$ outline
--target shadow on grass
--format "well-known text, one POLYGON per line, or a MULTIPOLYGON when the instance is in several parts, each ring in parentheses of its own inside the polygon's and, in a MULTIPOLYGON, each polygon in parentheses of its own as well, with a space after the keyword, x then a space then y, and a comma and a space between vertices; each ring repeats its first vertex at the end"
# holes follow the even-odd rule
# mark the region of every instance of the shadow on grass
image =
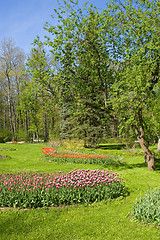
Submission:
POLYGON ((121 169, 128 169, 141 168, 145 168, 146 167, 147 169, 147 164, 146 164, 142 162, 142 163, 131 164, 127 164, 127 163, 118 167, 121 169))
MULTIPOLYGON (((147 163, 145 163, 144 164, 143 159, 141 163, 129 163, 129 164, 125 162, 117 161, 114 162, 110 164, 114 168, 122 169, 126 169, 143 168, 147 168, 147 163)), ((97 149, 104 150, 122 150, 127 146, 124 144, 100 144, 98 148, 97 146, 97 149)), ((156 157, 155 158, 155 169, 156 171, 160 171, 160 156, 156 157)), ((139 156, 139 154, 137 156, 137 153, 134 154, 130 157, 132 157, 136 156, 135 157, 139 156)), ((144 154, 142 153, 140 153, 140 155, 142 155, 144 154)), ((107 167, 106 165, 105 167, 107 167)))
MULTIPOLYGON (((0 222, 0 233, 1 239, 5 239, 6 236, 10 238, 6 238, 8 239, 13 239, 13 234, 14 235, 16 236, 21 234, 25 236, 26 236, 32 232, 34 232, 36 228, 36 226, 39 226, 43 224, 43 221, 40 220, 40 218, 37 218, 33 216, 28 215, 27 211, 22 209, 18 209, 14 208, 16 209, 10 209, 8 213, 9 216, 5 216, 5 218, 1 221, 0 222), (28 222, 27 220, 29 216, 33 221, 28 222), (11 214, 11 211, 13 211, 13 214, 11 214), (23 221, 23 225, 22 223, 23 221), (6 227, 7 225, 7 229, 6 227)), ((14 238, 15 240, 16 238, 16 237, 14 238)), ((29 239, 28 237, 27 239, 29 239)))
POLYGON ((125 148, 126 146, 126 144, 98 144, 100 145, 96 148, 103 150, 120 150, 125 148))
POLYGON ((155 169, 159 171, 160 171, 160 158, 156 158, 155 161, 155 169))
MULTIPOLYGON (((124 163, 117 165, 112 164, 114 165, 112 165, 114 169, 115 168, 121 170, 131 169, 142 168, 146 168, 147 170, 147 163, 141 162, 143 163, 138 163, 132 164, 124 163)), ((155 171, 160 171, 160 159, 155 159, 155 171)))

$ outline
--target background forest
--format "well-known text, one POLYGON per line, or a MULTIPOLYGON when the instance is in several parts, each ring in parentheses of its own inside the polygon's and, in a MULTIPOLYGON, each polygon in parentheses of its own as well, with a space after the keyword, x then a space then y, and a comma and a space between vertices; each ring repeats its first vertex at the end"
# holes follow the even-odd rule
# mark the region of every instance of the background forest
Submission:
POLYGON ((160 32, 159 11, 160 5, 159 1, 150 0, 128 1, 124 3, 118 1, 106 5, 106 9, 102 10, 98 9, 93 5, 85 4, 81 9, 76 1, 60 1, 60 3, 51 18, 58 18, 58 25, 53 27, 52 22, 45 24, 46 34, 46 41, 42 42, 38 36, 35 40, 30 54, 26 57, 22 49, 18 48, 12 39, 4 39, 0 46, 0 142, 13 141, 32 141, 42 139, 46 141, 53 138, 70 139, 75 138, 84 140, 84 146, 94 147, 101 142, 111 138, 123 138, 129 140, 138 140, 143 150, 150 169, 154 169, 154 155, 149 149, 149 144, 158 141, 160 134, 160 97, 159 92, 160 86, 159 75, 160 53, 160 32))

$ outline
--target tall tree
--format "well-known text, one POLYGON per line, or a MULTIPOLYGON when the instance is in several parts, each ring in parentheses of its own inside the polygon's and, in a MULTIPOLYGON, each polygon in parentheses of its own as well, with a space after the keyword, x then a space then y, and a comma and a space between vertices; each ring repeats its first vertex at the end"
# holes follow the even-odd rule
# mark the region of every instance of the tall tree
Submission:
POLYGON ((155 99, 157 88, 159 82, 160 46, 159 23, 159 1, 151 1, 128 1, 125 3, 119 2, 110 6, 110 21, 112 24, 112 33, 111 38, 113 42, 114 49, 114 53, 119 56, 119 67, 118 67, 116 80, 112 87, 114 93, 112 101, 116 110, 117 108, 121 118, 122 128, 126 125, 133 129, 148 161, 148 169, 155 170, 154 155, 148 148, 146 122, 147 121, 146 114, 147 110, 151 109, 151 105, 155 99))
MULTIPOLYGON (((33 48, 27 62, 28 70, 31 80, 27 87, 26 88, 25 92, 29 93, 27 89, 31 87, 31 88, 34 93, 32 97, 34 96, 34 101, 30 100, 28 94, 28 98, 29 102, 32 102, 32 107, 34 118, 33 116, 32 122, 33 122, 32 129, 35 129, 35 131, 38 135, 39 130, 42 129, 44 130, 43 137, 44 135, 44 140, 47 141, 49 137, 49 118, 51 113, 53 113, 54 105, 54 101, 56 94, 56 90, 54 68, 53 59, 48 55, 47 54, 42 43, 41 44, 39 40, 37 40, 37 47, 33 48)), ((27 97, 26 93, 24 97, 27 97)))
MULTIPOLYGON (((150 130, 147 111, 152 109, 153 104, 156 99, 159 83, 159 70, 160 56, 159 52, 160 46, 159 23, 159 1, 149 0, 126 1, 126 3, 120 1, 116 1, 111 4, 106 5, 106 9, 100 13, 93 5, 89 6, 86 3, 83 9, 78 7, 78 1, 74 1, 70 0, 69 3, 64 0, 65 10, 59 7, 59 11, 56 10, 60 24, 55 27, 49 24, 44 28, 55 37, 52 39, 48 37, 48 43, 60 64, 60 86, 67 86, 66 93, 67 96, 73 95, 75 105, 72 105, 74 112, 70 111, 73 119, 78 120, 78 114, 80 119, 85 119, 78 123, 83 125, 86 120, 83 115, 87 115, 87 105, 95 114, 88 114, 87 122, 92 122, 101 125, 108 116, 113 116, 112 120, 116 122, 119 120, 121 125, 121 130, 128 128, 133 129, 148 161, 148 169, 155 170, 154 160, 154 156, 148 147, 148 138, 150 130), (93 120, 95 115, 101 112, 104 107, 104 114, 100 117, 100 121, 93 120)), ((92 129, 87 128, 88 132, 92 129)), ((152 118, 153 114, 149 114, 152 118)))
POLYGON ((74 2, 70 0, 70 4, 64 1, 65 8, 61 7, 59 11, 55 10, 59 20, 60 24, 56 27, 49 24, 44 28, 55 37, 52 41, 49 37, 47 42, 60 64, 61 68, 59 72, 61 81, 61 96, 65 109, 68 108, 69 113, 65 112, 65 119, 61 119, 67 123, 62 125, 68 128, 70 134, 76 132, 76 135, 80 130, 80 135, 89 139, 91 145, 93 146, 98 137, 100 138, 106 126, 104 126, 104 118, 107 119, 110 108, 107 104, 107 99, 109 96, 109 89, 113 82, 113 71, 108 51, 110 47, 108 41, 107 34, 103 30, 104 19, 95 7, 86 3, 83 9, 78 7, 78 1, 74 2), (79 124, 74 124, 73 122, 77 123, 79 124))
POLYGON ((3 89, 3 93, 4 97, 3 99, 5 103, 4 106, 4 119, 5 117, 4 123, 5 121, 4 126, 7 127, 7 121, 9 121, 9 127, 12 132, 15 133, 17 129, 17 123, 16 106, 19 93, 20 86, 23 74, 23 65, 25 57, 23 51, 19 48, 15 46, 15 44, 12 39, 5 39, 1 42, 0 55, 0 69, 1 85, 1 89, 3 89))

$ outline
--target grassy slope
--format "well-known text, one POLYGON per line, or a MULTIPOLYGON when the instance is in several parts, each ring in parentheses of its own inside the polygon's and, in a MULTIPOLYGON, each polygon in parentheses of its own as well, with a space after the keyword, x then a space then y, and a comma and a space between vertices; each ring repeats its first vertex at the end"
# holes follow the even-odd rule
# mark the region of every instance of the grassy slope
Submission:
MULTIPOLYGON (((126 186, 130 189, 130 195, 125 199, 118 199, 108 203, 104 202, 97 203, 87 206, 83 205, 58 208, 24 210, 10 209, 0 210, 0 239, 4 240, 21 239, 69 239, 98 240, 107 239, 124 240, 129 239, 144 240, 160 239, 160 228, 158 228, 153 225, 148 225, 134 222, 130 217, 135 199, 142 195, 150 188, 152 189, 160 185, 160 171, 152 172, 147 170, 146 166, 143 163, 143 156, 134 156, 130 157, 127 152, 120 150, 112 150, 112 153, 116 153, 118 154, 125 153, 124 159, 127 163, 127 165, 117 168, 113 166, 109 166, 108 169, 122 173, 126 182, 126 186)), ((94 169, 102 166, 94 165, 58 164, 41 161, 42 152, 41 148, 45 146, 41 144, 27 144, 21 145, 17 144, 0 144, 0 155, 7 155, 11 157, 10 159, 0 159, 0 173, 5 172, 16 172, 21 171, 28 172, 32 171, 45 172, 69 171, 75 168, 89 168, 94 169), (8 148, 17 149, 13 151, 7 150, 8 148)), ((109 152, 108 148, 107 150, 103 150, 103 152, 109 152)), ((156 169, 159 169, 158 164, 156 169)))

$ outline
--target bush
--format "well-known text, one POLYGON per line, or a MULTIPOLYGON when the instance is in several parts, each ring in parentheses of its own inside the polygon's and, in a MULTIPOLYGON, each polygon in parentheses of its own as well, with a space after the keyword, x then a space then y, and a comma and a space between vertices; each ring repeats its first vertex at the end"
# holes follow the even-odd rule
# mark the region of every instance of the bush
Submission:
POLYGON ((136 219, 140 221, 149 222, 147 223, 154 222, 158 222, 156 223, 160 224, 160 188, 153 191, 149 191, 149 192, 145 194, 145 196, 140 198, 140 200, 135 202, 134 206, 134 210, 133 214, 136 219))
POLYGON ((63 141, 61 139, 57 138, 58 139, 54 138, 56 139, 50 139, 47 144, 48 146, 54 148, 61 147, 63 145, 63 141))
POLYGON ((12 132, 6 129, 2 129, 4 130, 0 130, 0 143, 4 143, 12 140, 13 134, 12 132))
POLYGON ((21 129, 20 128, 17 134, 16 132, 15 139, 18 141, 23 141, 27 142, 31 140, 28 136, 27 132, 21 129))

